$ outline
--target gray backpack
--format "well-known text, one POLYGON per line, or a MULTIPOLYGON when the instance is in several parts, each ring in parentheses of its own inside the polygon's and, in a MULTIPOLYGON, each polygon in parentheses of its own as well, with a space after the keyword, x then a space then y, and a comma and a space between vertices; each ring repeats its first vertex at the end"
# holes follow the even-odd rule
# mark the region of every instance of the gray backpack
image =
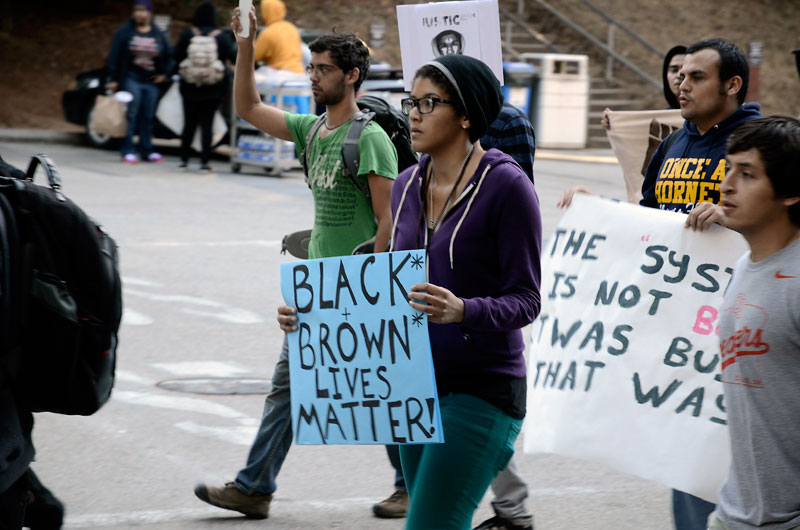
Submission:
POLYGON ((179 66, 179 73, 184 82, 200 86, 218 84, 224 77, 224 64, 219 60, 216 36, 220 34, 220 30, 215 30, 207 35, 204 35, 195 27, 191 28, 194 35, 191 39, 187 52, 187 58, 182 61, 179 66))

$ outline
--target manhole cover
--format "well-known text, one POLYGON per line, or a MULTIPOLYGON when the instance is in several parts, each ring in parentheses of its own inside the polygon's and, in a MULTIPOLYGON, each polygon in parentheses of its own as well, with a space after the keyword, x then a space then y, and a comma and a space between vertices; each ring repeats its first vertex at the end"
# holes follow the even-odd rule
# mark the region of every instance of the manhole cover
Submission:
POLYGON ((203 377, 201 378, 188 378, 165 380, 157 383, 157 386, 168 390, 180 392, 202 394, 220 394, 224 395, 245 394, 268 394, 271 388, 271 381, 266 379, 250 378, 218 377, 203 377))

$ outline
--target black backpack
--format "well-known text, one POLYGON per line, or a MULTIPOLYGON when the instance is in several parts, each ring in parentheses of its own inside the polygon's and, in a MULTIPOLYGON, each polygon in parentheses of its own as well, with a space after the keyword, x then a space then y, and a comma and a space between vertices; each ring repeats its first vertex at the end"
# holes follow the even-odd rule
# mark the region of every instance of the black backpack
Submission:
POLYGON ((36 154, 22 180, 7 164, 0 164, 0 277, 0 321, 2 366, 11 378, 21 403, 31 410, 68 414, 91 415, 109 399, 114 381, 118 330, 122 312, 122 299, 116 242, 61 192, 61 178, 56 168, 46 156, 36 154), (37 165, 44 167, 50 187, 38 186, 32 182, 37 165))
MULTIPOLYGON (((364 95, 355 100, 361 112, 354 115, 348 128, 342 150, 342 154, 345 165, 344 172, 371 203, 371 197, 368 186, 357 178, 360 159, 358 148, 358 143, 361 133, 371 121, 375 121, 386 132, 396 149, 398 161, 398 174, 410 166, 418 162, 418 157, 411 147, 410 138, 410 129, 407 117, 382 98, 370 95, 364 95)), ((317 119, 306 137, 306 147, 303 152, 301 162, 307 180, 308 176, 307 153, 309 144, 325 122, 325 113, 317 119)))

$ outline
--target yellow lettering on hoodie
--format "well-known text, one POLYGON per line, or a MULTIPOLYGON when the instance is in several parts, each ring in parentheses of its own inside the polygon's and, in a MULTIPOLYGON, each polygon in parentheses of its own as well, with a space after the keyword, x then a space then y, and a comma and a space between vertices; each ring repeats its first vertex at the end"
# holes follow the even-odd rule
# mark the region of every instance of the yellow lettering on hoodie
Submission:
POLYGON ((679 180, 674 183, 674 196, 672 202, 676 203, 680 203, 685 202, 683 199, 683 195, 685 188, 686 182, 679 180))
POLYGON ((705 166, 709 163, 710 159, 698 159, 698 162, 694 172, 691 177, 693 180, 697 180, 701 179, 706 173, 702 171, 705 166))
POLYGON ((697 196, 698 186, 699 182, 695 181, 686 181, 686 188, 684 196, 684 202, 694 204, 697 200, 697 196))
POLYGON ((674 182, 668 180, 666 181, 662 181, 661 196, 658 201, 660 203, 671 203, 673 194, 673 186, 674 182))
POLYGON ((681 175, 680 175, 682 179, 690 179, 692 175, 692 167, 697 164, 698 158, 686 158, 682 170, 681 175))
POLYGON ((660 178, 669 178, 670 172, 675 161, 676 160, 672 158, 668 158, 663 164, 661 169, 660 178))
POLYGON ((710 180, 718 181, 722 181, 724 177, 726 172, 726 159, 721 159, 718 164, 710 180))
POLYGON ((670 178, 676 179, 680 177, 684 163, 685 163, 685 159, 676 159, 671 172, 670 178))

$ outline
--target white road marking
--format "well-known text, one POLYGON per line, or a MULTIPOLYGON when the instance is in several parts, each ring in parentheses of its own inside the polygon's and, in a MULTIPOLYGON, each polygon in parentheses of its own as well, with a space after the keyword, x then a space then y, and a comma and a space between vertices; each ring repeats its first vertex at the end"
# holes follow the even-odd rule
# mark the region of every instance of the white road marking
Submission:
POLYGON ((251 446, 255 437, 258 427, 254 425, 244 425, 224 427, 213 427, 205 425, 201 425, 190 421, 175 423, 176 427, 189 433, 218 439, 230 443, 247 447, 251 446))
POLYGON ((280 247, 282 241, 276 240, 234 240, 230 241, 143 241, 127 243, 123 246, 128 247, 195 247, 199 246, 206 247, 272 247, 280 247))
POLYGON ((115 372, 116 373, 115 377, 117 382, 123 381, 128 382, 151 386, 154 382, 130 371, 117 369, 115 372))
POLYGON ((152 363, 151 366, 175 375, 186 376, 201 376, 228 377, 251 374, 252 370, 235 364, 216 361, 185 361, 187 362, 164 363, 152 363))
POLYGON ((215 301, 199 297, 184 295, 168 295, 146 292, 135 289, 125 288, 124 291, 125 296, 130 296, 144 298, 153 301, 174 303, 192 305, 217 309, 218 311, 214 312, 188 308, 181 308, 182 312, 195 315, 218 319, 226 322, 238 324, 252 324, 264 322, 258 314, 242 309, 231 307, 215 301))
POLYGON ((125 286, 134 285, 146 287, 161 287, 161 284, 144 279, 126 276, 122 276, 121 280, 124 287, 125 286))
POLYGON ((122 402, 135 405, 147 406, 165 409, 178 410, 203 413, 229 418, 241 418, 245 417, 242 413, 232 408, 203 399, 180 396, 175 396, 152 392, 116 391, 112 393, 111 401, 122 402))
POLYGON ((131 326, 143 326, 152 324, 155 321, 149 316, 127 308, 124 308, 123 311, 122 321, 122 325, 131 326))

